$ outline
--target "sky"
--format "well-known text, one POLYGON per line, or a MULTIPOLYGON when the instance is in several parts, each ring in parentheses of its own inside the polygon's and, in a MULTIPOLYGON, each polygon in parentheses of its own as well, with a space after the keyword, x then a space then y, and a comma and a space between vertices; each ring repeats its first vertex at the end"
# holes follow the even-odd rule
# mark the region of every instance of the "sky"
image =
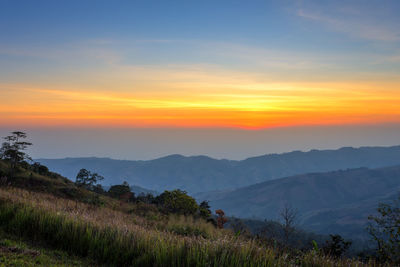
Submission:
POLYGON ((13 129, 26 131, 34 144, 32 151, 33 157, 102 156, 129 159, 147 159, 175 153, 190 155, 206 154, 214 157, 238 159, 260 154, 317 148, 335 148, 343 146, 400 145, 400 27, 400 1, 128 1, 28 1, 0 0, 0 134, 4 136, 13 129))

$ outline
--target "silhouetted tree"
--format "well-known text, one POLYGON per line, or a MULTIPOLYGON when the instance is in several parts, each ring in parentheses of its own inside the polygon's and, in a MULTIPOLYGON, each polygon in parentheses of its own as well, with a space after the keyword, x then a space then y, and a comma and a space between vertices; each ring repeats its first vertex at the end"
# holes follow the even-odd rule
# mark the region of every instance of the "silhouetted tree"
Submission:
POLYGON ((350 241, 346 241, 339 235, 330 235, 331 239, 326 241, 325 244, 322 249, 325 254, 338 258, 342 256, 348 249, 351 246, 352 242, 350 241))
POLYGON ((371 221, 367 228, 370 234, 377 245, 377 252, 379 260, 384 261, 389 261, 397 265, 400 264, 400 194, 398 199, 394 200, 391 204, 384 203, 380 203, 377 210, 380 215, 374 216, 370 216, 367 218, 371 221))
POLYGON ((290 236, 295 230, 295 222, 297 214, 297 211, 288 204, 286 203, 280 212, 281 219, 283 220, 282 226, 283 226, 284 237, 284 241, 286 245, 288 244, 290 236))
POLYGON ((89 190, 93 190, 96 183, 99 181, 104 179, 104 177, 96 173, 93 173, 85 169, 81 169, 77 174, 75 184, 78 186, 84 187, 89 190))
POLYGON ((21 141, 27 137, 26 133, 18 131, 14 131, 8 136, 4 137, 5 141, 0 149, 0 158, 6 160, 10 161, 12 172, 16 168, 17 164, 26 160, 33 160, 23 151, 33 144, 29 142, 21 141))
POLYGON ((208 201, 202 201, 199 206, 199 211, 200 217, 205 218, 203 219, 208 219, 211 215, 211 213, 210 206, 208 201))

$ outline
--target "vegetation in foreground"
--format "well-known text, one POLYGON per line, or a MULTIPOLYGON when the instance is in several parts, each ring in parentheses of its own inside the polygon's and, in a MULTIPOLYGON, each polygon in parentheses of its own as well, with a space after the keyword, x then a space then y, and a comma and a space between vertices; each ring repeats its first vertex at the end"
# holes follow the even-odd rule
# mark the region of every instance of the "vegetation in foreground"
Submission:
MULTIPOLYGON (((218 215, 216 226, 202 218, 202 211, 197 203, 190 201, 175 201, 187 197, 182 191, 176 190, 171 192, 167 191, 156 200, 157 205, 140 202, 129 202, 130 198, 117 200, 105 194, 96 193, 97 186, 88 188, 74 183, 35 164, 31 165, 23 161, 25 157, 21 157, 17 160, 0 160, 0 229, 11 236, 28 240, 37 243, 44 243, 54 249, 90 260, 109 266, 378 266, 374 261, 363 263, 357 260, 343 258, 319 249, 315 241, 313 250, 304 251, 287 248, 283 249, 278 248, 273 240, 261 240, 254 237, 223 229, 224 219, 222 210, 218 215), (187 207, 185 203, 192 203, 187 207)), ((2 253, 4 262, 12 262, 17 254, 2 253)), ((21 260, 31 264, 25 253, 21 260)), ((53 264, 50 257, 47 264, 53 264)), ((91 178, 90 172, 84 177, 91 178)), ((85 265, 94 265, 81 261, 85 265)))
MULTIPOLYGON (((202 236, 177 234, 173 231, 169 231, 167 225, 158 224, 130 214, 104 207, 93 207, 92 205, 59 198, 50 195, 39 193, 33 193, 22 189, 10 188, 1 188, 0 193, 0 227, 8 233, 40 242, 44 242, 53 247, 78 256, 87 257, 108 265, 119 266, 288 266, 292 265, 313 266, 363 266, 360 262, 344 259, 335 259, 321 254, 316 250, 294 256, 286 253, 279 253, 272 248, 261 244, 254 240, 250 240, 236 236, 228 231, 218 231, 216 235, 209 233, 210 239, 202 236)), ((189 224, 181 227, 190 227, 195 228, 199 231, 216 230, 189 224)))
POLYGON ((0 230, 0 267, 34 267, 71 266, 101 266, 92 260, 85 259, 70 255, 64 251, 50 248, 44 244, 36 243, 35 244, 28 240, 23 240, 13 235, 7 234, 0 230))

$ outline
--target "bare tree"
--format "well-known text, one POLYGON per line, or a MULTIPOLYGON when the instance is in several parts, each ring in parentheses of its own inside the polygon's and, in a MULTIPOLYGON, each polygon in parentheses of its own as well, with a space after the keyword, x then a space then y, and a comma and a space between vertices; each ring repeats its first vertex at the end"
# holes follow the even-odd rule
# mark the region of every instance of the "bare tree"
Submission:
POLYGON ((295 230, 296 219, 297 215, 297 210, 287 203, 286 202, 283 208, 282 208, 280 212, 280 216, 283 222, 282 223, 284 235, 284 240, 285 244, 288 244, 289 239, 292 234, 295 230))

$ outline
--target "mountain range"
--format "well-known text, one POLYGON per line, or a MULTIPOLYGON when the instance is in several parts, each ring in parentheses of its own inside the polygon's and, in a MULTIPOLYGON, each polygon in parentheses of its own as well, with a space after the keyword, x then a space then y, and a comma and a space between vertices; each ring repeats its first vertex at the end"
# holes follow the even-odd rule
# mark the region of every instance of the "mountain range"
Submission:
POLYGON ((289 205, 297 211, 297 223, 305 230, 323 234, 337 233, 354 238, 366 238, 365 226, 367 222, 367 217, 375 212, 379 203, 394 200, 400 191, 400 145, 391 147, 367 147, 355 148, 347 147, 336 150, 313 150, 306 152, 297 151, 280 154, 270 154, 237 161, 224 159, 220 160, 204 156, 192 156, 172 155, 154 160, 142 161, 117 160, 106 158, 92 158, 38 159, 37 161, 47 166, 53 171, 57 172, 73 180, 80 169, 85 168, 93 172, 97 172, 105 177, 104 184, 106 188, 111 184, 119 184, 126 181, 139 192, 160 192, 178 188, 187 191, 199 201, 209 200, 212 209, 222 209, 230 216, 259 219, 276 220, 283 206, 289 205))
POLYGON ((335 150, 313 150, 306 152, 296 151, 280 154, 271 154, 254 157, 239 161, 222 159, 215 159, 205 156, 193 156, 187 157, 180 155, 172 155, 158 159, 143 161, 118 160, 106 158, 93 158, 37 159, 37 161, 47 166, 53 171, 57 172, 73 180, 80 169, 85 168, 93 172, 97 172, 105 177, 103 185, 117 184, 126 181, 131 185, 135 185, 160 192, 178 188, 187 191, 191 194, 217 190, 230 190, 283 177, 314 172, 325 172, 363 167, 376 168, 400 164, 400 145, 390 147, 366 147, 356 148, 346 147, 335 150))
POLYGON ((297 222, 303 229, 319 233, 337 233, 347 236, 361 238, 366 236, 365 226, 368 216, 375 213, 379 203, 391 201, 398 197, 400 190, 400 166, 395 166, 375 169, 361 168, 320 173, 312 173, 273 180, 230 191, 220 192, 211 192, 195 195, 199 200, 207 198, 214 209, 222 209, 229 215, 245 218, 268 219, 279 220, 281 210, 288 205, 297 212, 297 222))

